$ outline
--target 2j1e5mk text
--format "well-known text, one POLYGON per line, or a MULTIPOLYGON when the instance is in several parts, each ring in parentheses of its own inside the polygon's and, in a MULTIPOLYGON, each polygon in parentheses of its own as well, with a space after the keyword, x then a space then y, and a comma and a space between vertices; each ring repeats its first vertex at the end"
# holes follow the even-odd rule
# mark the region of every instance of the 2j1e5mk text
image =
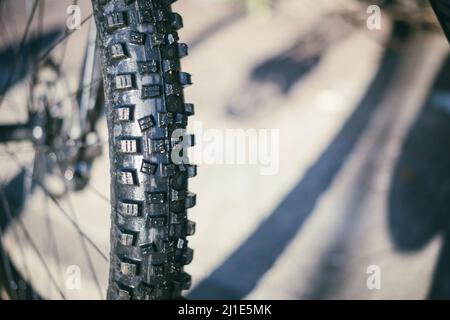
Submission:
POLYGON ((255 305, 249 304, 223 305, 219 308, 211 306, 190 306, 187 304, 184 306, 180 306, 178 312, 179 315, 201 315, 207 318, 214 314, 219 314, 231 317, 235 315, 271 315, 271 305, 255 305))

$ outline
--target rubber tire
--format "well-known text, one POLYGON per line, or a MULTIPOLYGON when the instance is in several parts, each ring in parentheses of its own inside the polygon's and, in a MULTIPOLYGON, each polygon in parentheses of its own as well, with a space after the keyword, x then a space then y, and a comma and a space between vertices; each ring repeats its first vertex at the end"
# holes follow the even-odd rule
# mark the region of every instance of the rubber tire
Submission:
POLYGON ((171 11, 171 0, 92 0, 98 34, 98 45, 101 56, 109 137, 111 185, 111 245, 108 299, 177 299, 182 297, 181 291, 190 288, 191 278, 184 270, 184 265, 190 263, 193 257, 193 250, 188 247, 186 237, 195 233, 195 224, 187 219, 187 209, 195 205, 195 194, 188 192, 188 178, 196 175, 196 166, 173 160, 172 154, 180 145, 189 146, 193 144, 193 136, 184 134, 176 139, 172 134, 186 128, 188 116, 193 115, 193 105, 184 103, 183 87, 192 84, 190 75, 180 71, 180 59, 187 54, 187 45, 178 43, 177 30, 182 27, 181 17, 171 11))

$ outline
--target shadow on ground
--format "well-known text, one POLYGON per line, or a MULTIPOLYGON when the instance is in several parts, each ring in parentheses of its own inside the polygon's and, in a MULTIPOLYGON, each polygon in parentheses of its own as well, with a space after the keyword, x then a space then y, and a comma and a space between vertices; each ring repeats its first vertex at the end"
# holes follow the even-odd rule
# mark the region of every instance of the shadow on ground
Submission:
POLYGON ((39 37, 34 37, 23 43, 16 43, 12 44, 0 52, 0 67, 2 71, 0 74, 0 94, 5 94, 8 90, 32 71, 33 71, 35 62, 39 58, 41 54, 44 54, 46 49, 50 47, 55 42, 62 32, 59 30, 53 30, 39 37))
POLYGON ((446 61, 434 84, 432 92, 407 137, 402 148, 401 156, 398 161, 392 179, 389 202, 389 229, 394 243, 398 250, 408 252, 420 250, 435 236, 439 234, 443 236, 443 243, 433 277, 428 298, 433 299, 450 299, 450 155, 450 92, 448 88, 450 81, 450 56, 446 61))
MULTIPOLYGON (((19 221, 26 199, 26 173, 23 169, 11 180, 5 185, 0 187, 0 236, 9 228, 14 221, 19 221)), ((38 296, 28 282, 11 262, 6 250, 3 246, 2 241, 0 241, 0 257, 2 262, 2 266, 0 269, 0 287, 4 287, 10 297, 17 299, 38 299, 38 296)))
POLYGON ((246 84, 239 88, 235 93, 231 95, 229 104, 224 107, 227 115, 233 117, 248 117, 271 104, 275 104, 276 99, 288 95, 294 87, 310 74, 311 74, 321 61, 323 56, 331 46, 340 40, 349 35, 348 28, 339 18, 329 19, 315 26, 296 39, 294 39, 291 47, 255 65, 249 74, 246 84))
MULTIPOLYGON (((303 224, 313 211, 319 198, 328 188, 357 143, 368 124, 372 115, 379 105, 383 95, 389 85, 401 58, 398 52, 388 49, 385 53, 377 73, 367 92, 356 109, 333 140, 311 168, 310 167, 302 178, 288 195, 268 217, 232 254, 192 291, 188 297, 192 299, 241 299, 251 292, 258 282, 271 267, 289 243, 301 228, 303 224)), ((404 30, 395 26, 393 33, 393 40, 403 35, 404 30)))
MULTIPOLYGON (((34 70, 34 65, 39 57, 57 40, 61 33, 61 30, 54 30, 40 36, 31 38, 26 41, 14 43, 9 46, 0 52, 0 68, 2 71, 0 75, 0 94, 3 95, 16 84, 22 80, 34 70)), ((17 220, 21 213, 26 200, 26 172, 22 170, 5 185, 1 185, 0 201, 0 236, 4 233, 13 222, 17 220)), ((0 255, 2 266, 0 269, 0 287, 4 287, 8 291, 10 297, 24 299, 36 299, 37 296, 31 286, 9 260, 8 255, 0 240, 0 255)))

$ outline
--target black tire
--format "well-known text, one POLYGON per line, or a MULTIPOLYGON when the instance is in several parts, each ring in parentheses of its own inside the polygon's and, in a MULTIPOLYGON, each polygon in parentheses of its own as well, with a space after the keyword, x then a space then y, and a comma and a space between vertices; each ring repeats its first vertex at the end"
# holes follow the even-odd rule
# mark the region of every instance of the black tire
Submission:
POLYGON ((187 54, 187 45, 178 43, 177 30, 182 27, 181 17, 171 11, 170 5, 175 0, 92 0, 98 32, 104 82, 106 107, 109 136, 111 184, 111 248, 108 299, 177 299, 182 297, 181 291, 190 288, 191 278, 182 268, 192 260, 193 252, 187 245, 186 236, 194 234, 195 224, 187 219, 187 209, 195 205, 195 194, 188 192, 187 179, 196 175, 196 166, 174 162, 171 152, 180 144, 193 143, 193 137, 185 135, 175 140, 171 134, 177 129, 186 129, 187 117, 193 114, 193 105, 184 103, 183 87, 191 84, 190 75, 180 71, 180 59, 187 54))

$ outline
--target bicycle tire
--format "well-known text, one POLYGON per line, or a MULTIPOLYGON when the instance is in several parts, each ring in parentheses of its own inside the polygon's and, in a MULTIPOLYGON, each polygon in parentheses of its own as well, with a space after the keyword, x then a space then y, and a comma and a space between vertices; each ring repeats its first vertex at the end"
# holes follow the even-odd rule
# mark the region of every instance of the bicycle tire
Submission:
POLYGON ((187 45, 178 42, 178 31, 182 26, 181 16, 171 11, 172 0, 92 0, 94 15, 98 32, 98 46, 100 50, 105 96, 105 104, 108 128, 111 183, 111 242, 108 299, 137 299, 142 300, 182 298, 182 292, 191 286, 191 278, 184 270, 184 265, 189 264, 193 257, 193 250, 189 248, 186 238, 195 232, 195 224, 187 218, 187 210, 195 205, 196 195, 188 191, 188 178, 196 176, 196 165, 174 162, 170 154, 182 139, 184 144, 193 145, 193 136, 186 135, 176 141, 172 135, 177 129, 184 130, 187 125, 187 118, 194 113, 193 105, 184 102, 183 88, 191 83, 191 75, 181 72, 180 59, 187 55, 187 45))

